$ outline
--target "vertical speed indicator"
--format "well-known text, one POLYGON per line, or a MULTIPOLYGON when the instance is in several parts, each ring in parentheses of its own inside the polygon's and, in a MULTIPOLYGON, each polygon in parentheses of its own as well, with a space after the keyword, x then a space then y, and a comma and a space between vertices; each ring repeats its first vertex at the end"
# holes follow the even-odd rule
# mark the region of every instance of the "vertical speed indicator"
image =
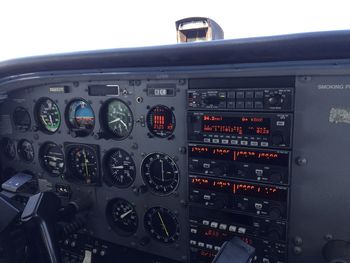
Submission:
POLYGON ((121 188, 126 188, 130 186, 134 182, 136 175, 136 167, 134 161, 130 155, 130 154, 123 150, 119 148, 115 148, 108 152, 105 157, 104 160, 105 176, 105 180, 114 186, 121 188))

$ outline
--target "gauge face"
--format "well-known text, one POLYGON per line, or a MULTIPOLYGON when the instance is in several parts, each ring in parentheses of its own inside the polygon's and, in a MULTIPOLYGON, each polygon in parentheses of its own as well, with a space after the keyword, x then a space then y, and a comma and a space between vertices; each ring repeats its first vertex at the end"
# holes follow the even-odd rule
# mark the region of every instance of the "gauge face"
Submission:
POLYGON ((1 142, 2 149, 4 156, 10 160, 13 160, 16 156, 16 148, 15 144, 11 139, 7 138, 3 138, 1 142))
POLYGON ((114 137, 118 139, 123 139, 129 136, 133 128, 133 116, 131 111, 129 107, 122 101, 117 99, 113 99, 106 102, 105 106, 102 109, 102 114, 104 114, 103 118, 105 127, 108 133, 114 137))
POLYGON ((74 100, 69 104, 68 109, 68 123, 72 131, 78 132, 79 133, 83 135, 88 135, 93 130, 95 123, 95 117, 93 109, 91 107, 86 101, 82 100, 74 100))
POLYGON ((177 166, 173 159, 169 156, 165 154, 161 153, 154 153, 149 155, 143 160, 141 168, 142 175, 145 182, 151 189, 155 193, 160 195, 164 195, 169 194, 175 190, 179 182, 179 171, 177 166))
POLYGON ((30 115, 28 111, 22 107, 17 107, 14 112, 13 114, 13 118, 15 129, 20 131, 24 132, 29 130, 31 125, 31 119, 30 115))
POLYGON ((109 181, 116 187, 125 188, 130 186, 134 182, 136 174, 136 169, 135 164, 131 156, 125 151, 121 149, 117 148, 112 150, 106 154, 105 160, 105 164, 107 179, 109 181))
POLYGON ((32 143, 27 140, 23 140, 19 141, 17 148, 18 153, 21 159, 25 161, 30 162, 34 160, 34 148, 32 144, 32 143))
POLYGON ((107 204, 106 213, 106 217, 111 228, 119 234, 125 236, 129 236, 133 234, 137 231, 138 225, 138 218, 137 214, 133 205, 124 199, 117 198, 112 200, 107 204))
POLYGON ((36 106, 36 114, 38 121, 39 126, 42 130, 50 133, 54 133, 59 129, 61 122, 61 117, 59 109, 57 104, 52 100, 48 98, 42 98, 44 99, 40 99, 36 106))
POLYGON ((147 125, 150 132, 155 136, 163 138, 168 137, 173 134, 176 125, 176 121, 175 116, 172 110, 165 106, 161 105, 158 105, 150 109, 147 115, 147 125))
POLYGON ((97 184, 99 179, 98 174, 98 160, 97 155, 95 149, 89 146, 85 145, 70 146, 67 154, 67 158, 69 167, 69 173, 71 178, 82 183, 87 184, 97 184))
POLYGON ((159 207, 153 207, 146 212, 144 219, 144 224, 145 228, 153 238, 163 243, 172 243, 176 242, 179 238, 180 234, 180 227, 177 219, 175 215, 169 210, 165 208, 159 207))
POLYGON ((64 171, 65 164, 64 159, 64 155, 62 150, 61 147, 56 144, 52 142, 48 142, 41 146, 39 153, 40 158, 41 162, 42 165, 45 170, 53 175, 59 175, 63 173, 64 171))

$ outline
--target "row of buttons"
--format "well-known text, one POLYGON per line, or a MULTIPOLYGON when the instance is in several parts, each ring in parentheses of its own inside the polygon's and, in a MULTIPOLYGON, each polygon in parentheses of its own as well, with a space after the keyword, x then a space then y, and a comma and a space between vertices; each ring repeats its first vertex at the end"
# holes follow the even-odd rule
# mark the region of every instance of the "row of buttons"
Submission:
MULTIPOLYGON (((206 226, 210 226, 212 228, 218 229, 226 231, 227 229, 230 232, 236 232, 240 234, 245 234, 246 232, 246 228, 242 227, 238 227, 233 225, 228 226, 227 224, 220 224, 216 222, 209 222, 208 220, 204 220, 203 219, 202 224, 206 226)), ((191 233, 193 233, 192 230, 194 229, 191 229, 191 233)), ((194 230, 196 230, 195 228, 194 230)))
POLYGON ((206 248, 211 250, 214 249, 216 251, 218 251, 222 248, 219 246, 214 246, 210 244, 206 244, 202 242, 198 242, 194 240, 190 240, 190 245, 195 246, 197 246, 201 248, 206 248))
POLYGON ((257 99, 261 99, 265 96, 264 95, 263 91, 235 91, 231 91, 227 93, 227 97, 233 99, 253 99, 253 98, 257 99))
MULTIPOLYGON (((204 141, 206 143, 215 143, 220 144, 218 143, 225 144, 229 144, 229 143, 233 145, 237 145, 248 146, 248 145, 253 146, 259 146, 259 142, 255 141, 253 141, 249 142, 245 140, 239 141, 240 140, 236 140, 220 139, 222 140, 215 138, 214 139, 208 138, 204 138, 203 142, 204 141)), ((269 143, 265 141, 261 142, 260 141, 260 146, 263 147, 268 147, 269 145, 269 143)))
POLYGON ((227 106, 227 108, 232 109, 254 109, 252 108, 259 109, 263 109, 263 102, 259 101, 254 101, 256 102, 250 101, 236 101, 238 102, 232 101, 228 101, 227 106))

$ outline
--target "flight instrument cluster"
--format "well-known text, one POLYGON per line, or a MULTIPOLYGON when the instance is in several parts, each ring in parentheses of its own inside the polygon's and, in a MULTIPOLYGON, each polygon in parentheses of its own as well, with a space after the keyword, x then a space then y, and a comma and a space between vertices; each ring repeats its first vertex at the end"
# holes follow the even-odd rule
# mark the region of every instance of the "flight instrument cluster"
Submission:
MULTIPOLYGON (((2 182, 17 172, 23 171, 36 177, 47 190, 53 190, 67 201, 77 197, 82 193, 90 196, 94 203, 89 212, 87 227, 94 238, 176 260, 188 261, 188 209, 187 205, 188 193, 186 127, 186 104, 187 82, 183 80, 150 80, 144 81, 119 80, 107 82, 95 81, 63 83, 22 88, 9 94, 8 99, 0 105, 1 114, 1 154, 2 182)), ((95 245, 95 253, 105 255, 106 250, 104 243, 95 245)))
MULTIPOLYGON (((179 262, 207 263, 211 262, 224 242, 236 236, 257 248, 254 263, 286 263, 288 252, 288 236, 290 201, 290 182, 293 134, 294 96, 294 83, 285 86, 274 83, 272 87, 258 82, 254 87, 245 87, 244 82, 233 82, 229 79, 184 79, 178 80, 141 80, 89 81, 58 83, 32 87, 24 87, 8 94, 8 99, 0 105, 1 117, 1 151, 2 181, 17 172, 24 171, 36 177, 42 187, 54 191, 67 201, 84 194, 92 197, 93 205, 88 214, 86 229, 90 238, 94 238, 92 252, 103 258, 110 253, 112 243, 179 262)), ((62 242, 64 251, 76 246, 77 236, 62 242)))

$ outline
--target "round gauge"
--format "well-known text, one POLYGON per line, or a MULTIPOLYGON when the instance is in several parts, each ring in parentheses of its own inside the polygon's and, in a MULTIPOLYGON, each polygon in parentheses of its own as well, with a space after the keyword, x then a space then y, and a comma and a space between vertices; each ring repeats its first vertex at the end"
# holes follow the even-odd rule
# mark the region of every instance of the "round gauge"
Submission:
POLYGON ((61 117, 59 109, 57 104, 52 100, 48 98, 41 98, 36 105, 36 117, 38 121, 39 126, 41 130, 51 133, 55 133, 59 128, 61 123, 61 117))
POLYGON ((69 168, 69 173, 72 178, 80 182, 87 184, 94 184, 98 183, 98 166, 96 153, 94 149, 88 146, 84 146, 78 145, 80 146, 71 147, 67 155, 67 160, 69 160, 68 164, 69 168))
POLYGON ((4 156, 10 160, 11 160, 15 159, 16 155, 16 148, 15 144, 11 139, 7 138, 3 138, 1 142, 1 147, 3 151, 4 156))
POLYGON ((131 203, 123 199, 117 198, 109 201, 106 208, 106 217, 109 224, 114 231, 121 235, 125 236, 129 236, 133 234, 137 231, 138 225, 138 217, 134 207, 131 203))
POLYGON ((106 104, 102 108, 102 114, 101 119, 106 131, 114 137, 118 139, 123 139, 129 136, 133 128, 133 116, 131 111, 129 107, 122 101, 118 99, 113 99, 106 102, 106 104))
POLYGON ((68 120, 68 124, 71 130, 78 133, 83 136, 90 134, 94 127, 95 123, 95 117, 94 112, 91 106, 85 101, 81 99, 79 99, 71 102, 68 107, 68 113, 67 111, 68 120))
POLYGON ((144 217, 144 224, 145 228, 153 238, 161 242, 166 243, 172 243, 176 242, 179 238, 180 234, 180 227, 177 219, 175 215, 169 210, 165 208, 159 207, 153 207, 147 211, 144 217))
POLYGON ((14 125, 16 130, 22 131, 24 132, 29 130, 31 125, 31 118, 29 113, 25 108, 21 107, 17 107, 14 112, 13 115, 13 119, 14 125))
POLYGON ((39 153, 40 158, 42 166, 46 171, 54 175, 59 175, 63 173, 65 164, 64 159, 64 155, 60 146, 52 142, 48 142, 41 146, 39 153))
POLYGON ((136 174, 136 169, 135 164, 131 156, 125 151, 121 149, 117 148, 113 149, 106 154, 105 161, 105 166, 107 178, 106 179, 111 182, 114 186, 122 188, 128 187, 134 182, 136 174))
POLYGON ((144 158, 142 163, 141 170, 143 178, 146 184, 150 187, 153 192, 157 194, 164 195, 171 193, 175 190, 179 182, 179 171, 177 166, 173 159, 169 156, 165 154, 161 153, 153 153, 144 158))
POLYGON ((176 121, 175 116, 172 110, 167 107, 163 105, 157 105, 150 109, 147 115, 147 125, 150 132, 155 136, 163 138, 168 137, 173 134, 176 125, 176 121))
POLYGON ((27 140, 23 139, 24 140, 19 141, 17 148, 18 153, 21 159, 25 161, 30 162, 34 160, 34 148, 32 144, 32 143, 27 140))

